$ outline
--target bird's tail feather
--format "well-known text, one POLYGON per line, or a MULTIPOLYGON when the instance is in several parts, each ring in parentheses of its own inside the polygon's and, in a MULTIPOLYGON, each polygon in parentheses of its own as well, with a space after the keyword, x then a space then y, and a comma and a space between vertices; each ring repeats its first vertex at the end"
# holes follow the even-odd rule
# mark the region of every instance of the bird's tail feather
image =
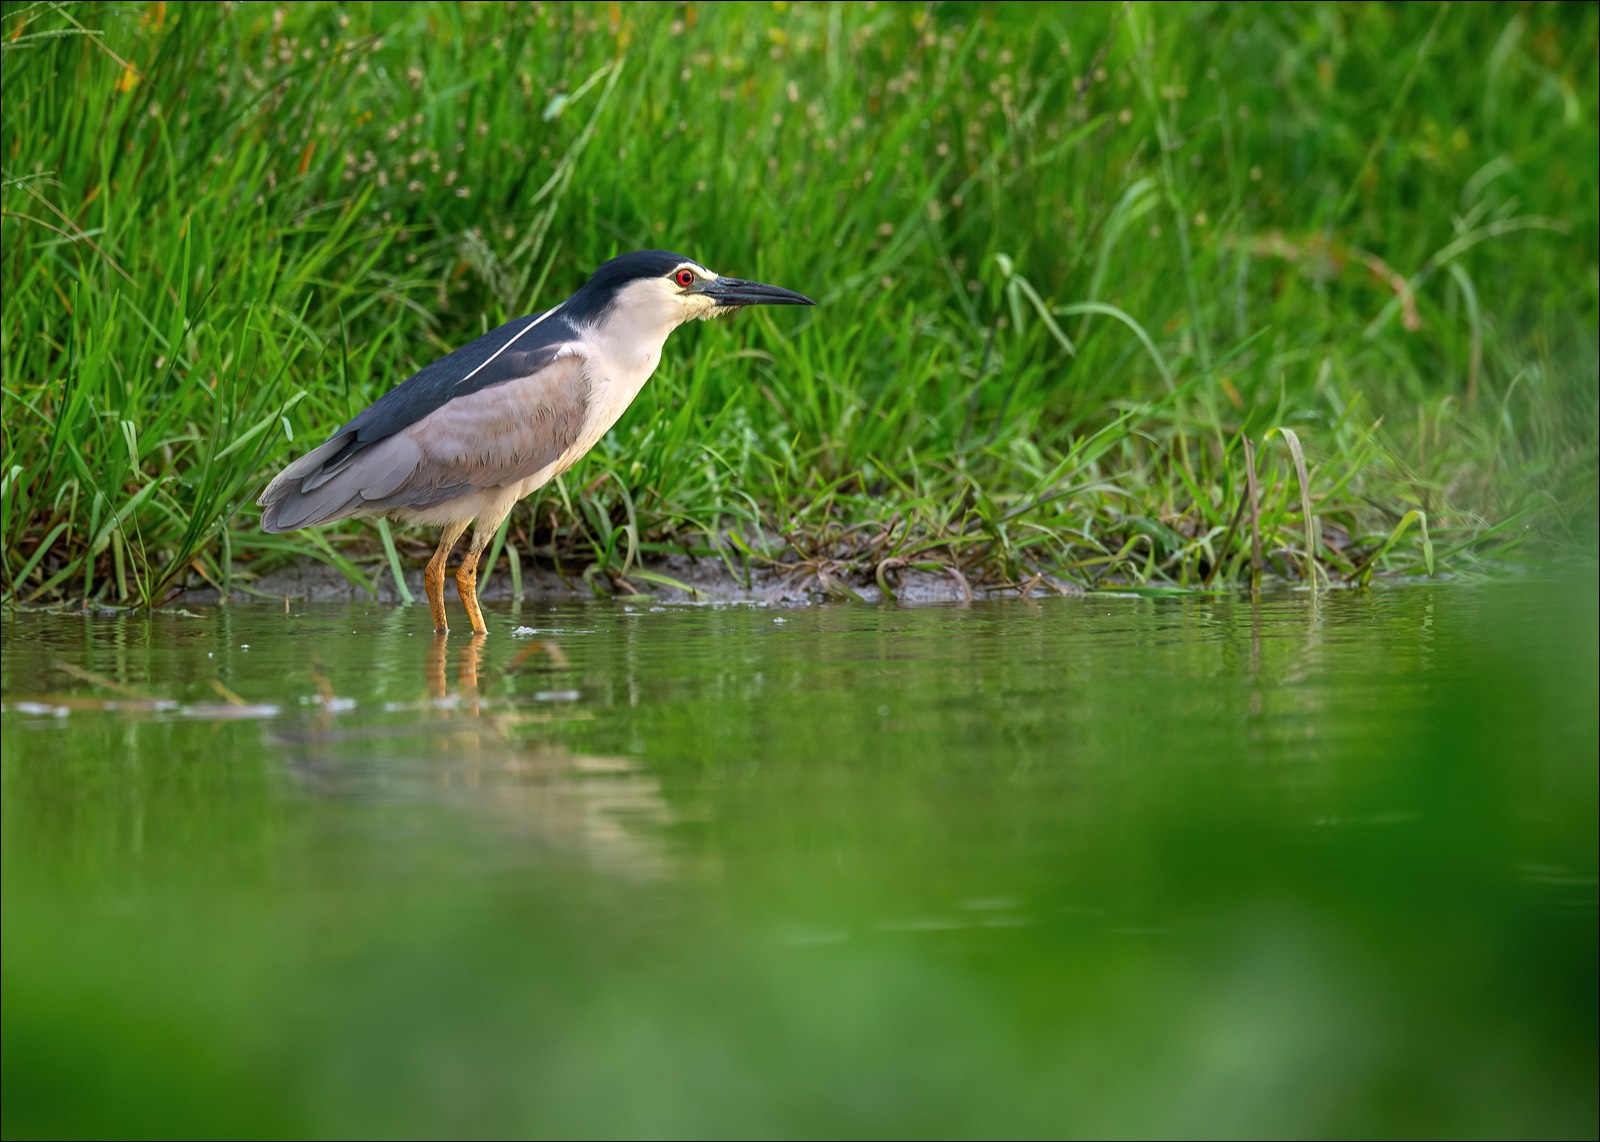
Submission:
POLYGON ((334 521, 370 511, 380 511, 389 506, 387 502, 413 478, 421 458, 419 448, 405 435, 390 436, 372 445, 351 449, 348 434, 340 434, 289 465, 262 493, 257 503, 263 507, 262 526, 267 532, 283 532, 334 521))

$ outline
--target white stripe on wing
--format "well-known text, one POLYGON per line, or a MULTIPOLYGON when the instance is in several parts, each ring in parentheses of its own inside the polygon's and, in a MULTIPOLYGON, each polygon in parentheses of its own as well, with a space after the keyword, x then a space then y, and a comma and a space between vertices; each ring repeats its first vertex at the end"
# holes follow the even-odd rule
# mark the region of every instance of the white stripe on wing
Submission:
POLYGON ((562 302, 530 321, 526 326, 511 337, 482 363, 456 382, 458 386, 469 380, 509 348, 519 339, 536 326, 560 310, 562 302))

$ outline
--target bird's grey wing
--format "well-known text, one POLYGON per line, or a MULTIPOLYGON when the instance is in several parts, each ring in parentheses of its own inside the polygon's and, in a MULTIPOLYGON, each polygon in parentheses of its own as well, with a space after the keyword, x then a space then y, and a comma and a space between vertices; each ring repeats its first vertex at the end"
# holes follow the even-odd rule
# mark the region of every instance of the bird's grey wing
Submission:
POLYGON ((436 505, 469 492, 516 482, 554 462, 577 437, 589 393, 582 360, 569 337, 550 337, 565 331, 554 321, 542 344, 512 346, 502 335, 513 323, 428 367, 368 408, 322 445, 287 467, 261 494, 262 527, 269 532, 282 532, 363 514, 436 505))
POLYGON ((378 447, 367 467, 372 510, 425 509, 477 491, 512 486, 544 472, 546 480, 557 473, 556 466, 577 443, 585 423, 590 394, 586 357, 567 351, 526 377, 460 396, 392 436, 390 448, 378 447))

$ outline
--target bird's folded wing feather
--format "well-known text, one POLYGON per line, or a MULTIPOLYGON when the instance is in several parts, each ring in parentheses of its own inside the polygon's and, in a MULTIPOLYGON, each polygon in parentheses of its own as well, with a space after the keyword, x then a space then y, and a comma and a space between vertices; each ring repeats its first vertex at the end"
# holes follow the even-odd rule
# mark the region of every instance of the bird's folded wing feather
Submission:
POLYGON ((474 491, 515 485, 556 464, 578 439, 584 424, 589 392, 585 359, 575 353, 559 356, 528 376, 461 396, 390 438, 397 442, 393 459, 371 467, 372 497, 386 508, 431 506, 474 491))
POLYGON ((470 493, 519 483, 556 464, 577 440, 584 423, 590 388, 583 358, 569 340, 499 353, 470 373, 453 379, 423 371, 363 412, 326 443, 290 465, 262 492, 263 526, 267 531, 285 531, 360 514, 432 507, 470 493))

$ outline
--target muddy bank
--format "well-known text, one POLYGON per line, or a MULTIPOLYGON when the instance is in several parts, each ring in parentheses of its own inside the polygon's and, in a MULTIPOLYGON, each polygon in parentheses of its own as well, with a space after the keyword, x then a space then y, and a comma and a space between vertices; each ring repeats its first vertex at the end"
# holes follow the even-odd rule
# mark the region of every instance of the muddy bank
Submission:
MULTIPOLYGON (((666 602, 701 601, 735 601, 799 607, 836 598, 874 604, 885 602, 885 592, 876 582, 862 583, 858 578, 801 570, 782 573, 769 569, 753 569, 748 583, 716 559, 673 556, 645 564, 642 570, 659 578, 631 574, 618 583, 603 573, 585 579, 581 570, 562 576, 546 565, 522 567, 523 601, 580 601, 635 593, 666 602), (662 578, 675 581, 683 587, 663 583, 662 578)), ((306 562, 253 579, 250 593, 234 590, 232 600, 242 602, 259 596, 316 602, 365 600, 373 596, 324 563, 306 562)), ((972 584, 955 572, 899 568, 886 576, 894 602, 927 604, 1022 596, 1025 591, 1015 586, 972 584)), ((512 578, 503 559, 486 579, 480 579, 480 597, 487 603, 512 599, 512 578)), ((1031 597, 1083 594, 1081 586, 1043 578, 1027 587, 1031 597)), ((170 606, 215 603, 220 593, 211 587, 186 590, 169 601, 170 606)), ((402 602, 391 576, 385 571, 373 577, 378 602, 402 602)), ((425 598, 420 565, 406 570, 407 585, 417 602, 425 598)), ((447 601, 454 606, 456 593, 453 583, 446 588, 447 601)))

